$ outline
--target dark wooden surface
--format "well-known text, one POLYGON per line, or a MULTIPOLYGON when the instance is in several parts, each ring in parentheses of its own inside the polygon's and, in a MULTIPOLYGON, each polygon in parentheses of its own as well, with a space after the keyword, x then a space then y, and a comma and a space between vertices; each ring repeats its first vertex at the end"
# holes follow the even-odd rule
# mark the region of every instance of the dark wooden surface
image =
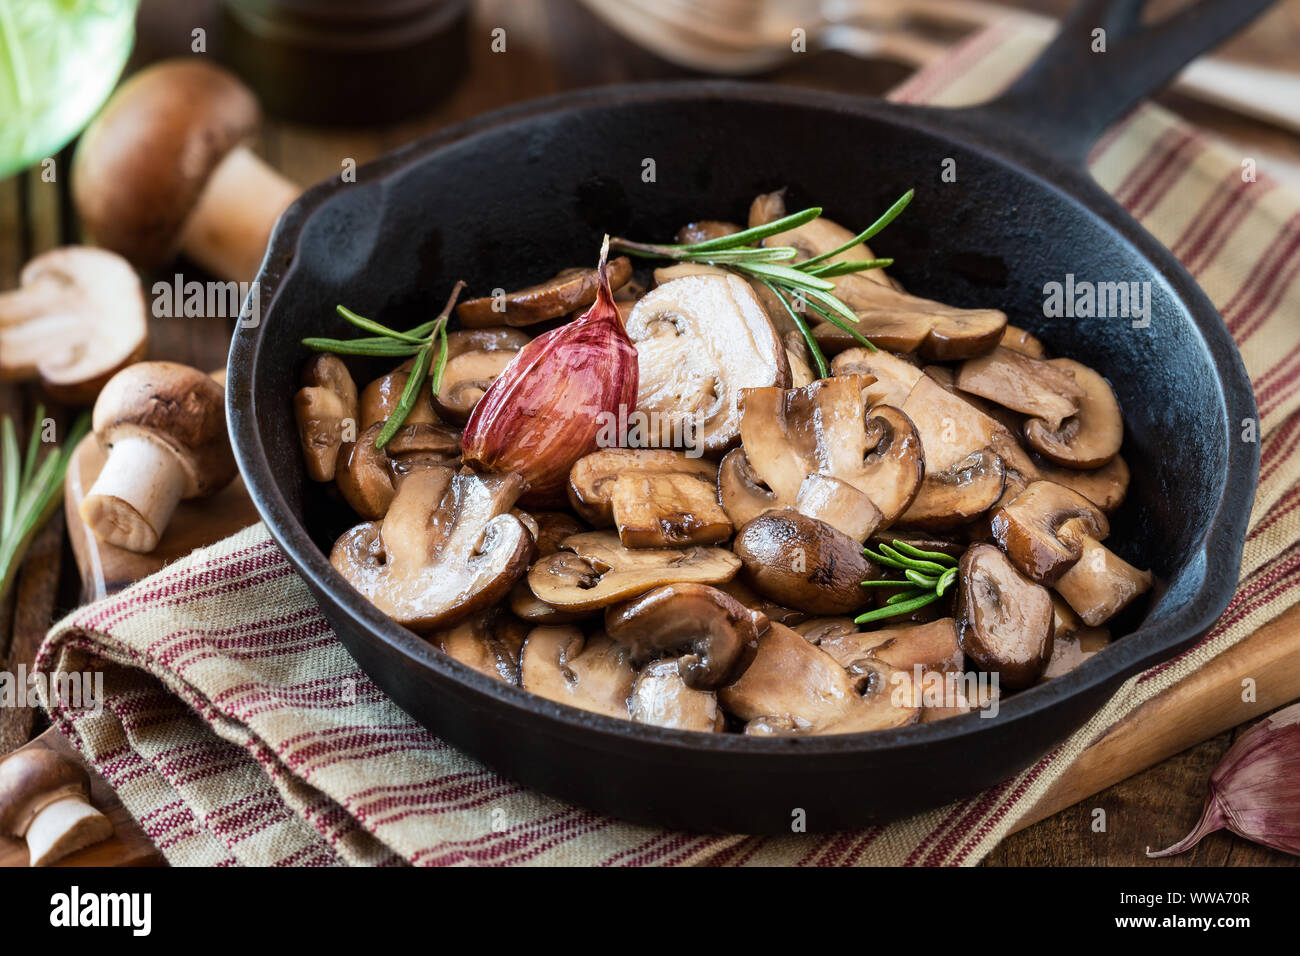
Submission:
MULTIPOLYGON (((363 163, 413 138, 487 110, 563 90, 609 83, 692 76, 631 44, 588 15, 574 0, 480 0, 475 8, 466 81, 436 110, 419 121, 373 130, 322 130, 268 121, 258 148, 271 163, 302 186, 338 174, 345 159, 363 163), (492 53, 488 34, 497 26, 507 30, 507 53, 492 53)), ((1195 747, 1008 838, 987 860, 988 865, 1101 865, 1146 863, 1142 849, 1174 841, 1196 822, 1207 777, 1241 727, 1195 747), (1094 831, 1094 808, 1106 810, 1106 831, 1094 831)), ((58 516, 37 543, 38 553, 27 564, 15 595, 0 612, 0 657, 9 671, 29 661, 50 620, 76 603, 79 584, 58 516)), ((77 238, 75 219, 66 200, 69 153, 59 157, 55 184, 25 174, 0 182, 0 287, 11 288, 24 261, 41 251, 77 238)), ((838 53, 801 55, 760 80, 878 95, 904 79, 911 70, 900 64, 861 61, 838 53)), ((215 26, 213 0, 143 0, 134 68, 163 56, 188 53, 192 29, 215 26)), ((223 363, 232 324, 226 319, 152 319, 150 356, 209 368, 223 363)), ((1300 139, 1227 112, 1170 94, 1164 101, 1198 123, 1257 153, 1300 163, 1300 139)), ((1288 0, 1224 50, 1229 55, 1261 64, 1298 68, 1296 49, 1300 49, 1300 0, 1288 0)), ((1192 852, 1163 864, 1295 865, 1296 859, 1221 833, 1207 838, 1192 852)), ((40 714, 0 712, 0 754, 44 729, 40 714)), ((25 419, 38 396, 28 388, 0 387, 0 410, 25 419)), ((1020 5, 1059 15, 1069 0, 1021 0, 1020 5)))

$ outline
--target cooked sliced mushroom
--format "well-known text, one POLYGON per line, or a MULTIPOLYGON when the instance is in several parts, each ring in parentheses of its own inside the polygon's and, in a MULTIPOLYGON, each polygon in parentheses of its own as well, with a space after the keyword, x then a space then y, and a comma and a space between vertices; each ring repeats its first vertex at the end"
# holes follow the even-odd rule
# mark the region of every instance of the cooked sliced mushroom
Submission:
POLYGON ((519 667, 523 641, 529 629, 528 625, 497 609, 491 609, 471 616, 450 628, 432 633, 429 637, 431 642, 449 656, 474 669, 512 685, 519 684, 519 667))
POLYGON ((337 486, 346 501, 360 517, 373 520, 381 518, 387 513, 395 494, 395 488, 387 452, 375 447, 375 441, 383 427, 383 422, 379 421, 367 428, 353 442, 342 445, 338 458, 335 477, 337 486))
POLYGON ((726 276, 735 274, 723 268, 701 263, 683 262, 668 266, 657 268, 652 272, 656 286, 661 286, 673 280, 689 276, 707 275, 726 276))
POLYGON ((1071 369, 1054 362, 1040 361, 1015 350, 999 347, 987 354, 963 362, 956 372, 955 384, 960 389, 1042 421, 1052 430, 1060 429, 1063 420, 1078 413, 1085 391, 1076 381, 1071 369))
POLYGON ((1024 435, 1030 446, 1057 465, 1075 469, 1095 469, 1107 464, 1118 454, 1123 438, 1123 420, 1118 402, 1108 382, 1099 374, 1087 366, 1069 359, 1054 359, 1046 364, 1070 372, 1084 394, 1079 400, 1078 411, 1064 420, 1058 428, 1051 428, 1048 422, 1040 418, 1030 418, 1024 424, 1024 435))
POLYGON ((1018 435, 1022 432, 1025 416, 1010 409, 958 389, 955 383, 955 373, 950 366, 928 365, 923 370, 926 375, 933 379, 947 391, 957 396, 1000 424, 1012 435, 1018 435))
POLYGON ((598 613, 598 609, 580 612, 567 610, 553 606, 539 599, 532 591, 525 578, 516 582, 511 589, 509 595, 510 609, 515 616, 531 625, 538 626, 564 625, 581 621, 598 613))
POLYGON ((959 583, 956 612, 958 641, 962 649, 982 670, 998 673, 1001 686, 1012 689, 1030 686, 1039 678, 1051 656, 1054 618, 1049 591, 1020 574, 999 548, 980 543, 969 549, 960 562, 959 583))
POLYGON ((633 685, 629 702, 629 710, 632 721, 663 727, 704 732, 721 732, 725 725, 725 717, 719 706, 715 692, 690 688, 682 678, 676 660, 666 659, 651 663, 639 672, 633 685))
POLYGON ((921 709, 914 704, 910 674, 890 668, 884 662, 865 660, 853 662, 857 673, 850 674, 843 666, 788 627, 774 623, 758 638, 756 651, 746 670, 734 683, 719 690, 717 696, 725 709, 747 723, 745 733, 771 735, 852 733, 902 726, 918 721, 921 709))
POLYGON ((872 499, 849 483, 827 475, 815 474, 806 477, 795 500, 794 509, 803 515, 823 521, 861 544, 882 524, 883 515, 872 499))
POLYGON ((1019 570, 1038 583, 1050 586, 1056 583, 1063 573, 1078 560, 1082 551, 1081 534, 1104 539, 1109 532, 1109 524, 1105 516, 1093 502, 1063 486, 1039 480, 1030 484, 1019 494, 994 512, 989 524, 994 538, 1019 570), (1062 528, 1068 521, 1077 532, 1073 534, 1062 534, 1062 528))
MULTIPOLYGON (((600 282, 599 274, 596 269, 571 268, 541 283, 499 297, 489 296, 464 301, 457 306, 456 313, 463 326, 468 329, 505 325, 513 327, 527 326, 554 319, 590 305, 595 301, 600 282)), ((632 275, 632 265, 626 257, 616 257, 607 263, 608 279, 611 289, 617 289, 629 281, 632 275)))
POLYGON ((709 220, 702 220, 688 223, 676 232, 675 242, 682 244, 692 244, 728 236, 742 231, 742 227, 735 223, 727 221, 709 220))
POLYGON ((1148 571, 1140 570, 1109 550, 1085 530, 1082 522, 1075 520, 1061 529, 1061 536, 1079 548, 1079 559, 1055 581, 1055 587, 1088 626, 1093 627, 1103 624, 1130 604, 1136 598, 1150 589, 1153 583, 1153 575, 1148 571))
POLYGON ((759 594, 746 583, 743 578, 738 576, 730 581, 715 586, 729 595, 751 610, 759 612, 771 620, 791 627, 809 618, 806 612, 776 604, 759 594))
POLYGON ((725 549, 697 546, 673 549, 629 549, 622 547, 615 532, 600 531, 577 534, 561 543, 562 550, 536 562, 528 573, 528 582, 534 594, 544 602, 569 611, 583 611, 604 607, 667 584, 686 583, 720 584, 733 578, 741 566, 740 558, 725 549))
MULTIPOLYGON (((360 399, 360 429, 365 430, 376 424, 386 421, 396 408, 398 404, 414 364, 414 359, 408 359, 392 371, 370 382, 362 392, 360 399)), ((438 419, 433 407, 430 389, 421 388, 413 406, 404 420, 404 424, 437 423, 438 419)))
POLYGON ((805 341, 801 333, 797 330, 783 332, 782 336, 791 370, 791 387, 799 388, 810 384, 818 378, 812 367, 812 360, 805 341))
POLYGON ((1106 514, 1113 514, 1124 501, 1130 480, 1130 471, 1122 456, 1118 455, 1099 469, 1083 471, 1048 465, 1038 465, 1033 472, 1040 480, 1048 480, 1064 486, 1086 497, 1106 514))
POLYGON ((951 465, 948 471, 927 473, 914 500, 898 521, 905 526, 924 529, 940 529, 951 528, 971 522, 997 504, 1003 493, 1006 471, 1003 459, 988 449, 982 449, 951 465))
POLYGON ((1058 595, 1053 594, 1053 603, 1057 613, 1052 655, 1040 679, 1044 681, 1060 676, 1074 669, 1110 643, 1110 632, 1104 627, 1085 627, 1058 595), (1074 627, 1067 624, 1063 627, 1060 602, 1073 620, 1074 627))
POLYGON ((938 671, 949 672, 961 670, 965 656, 959 645, 954 618, 945 617, 925 624, 890 627, 855 634, 841 633, 820 642, 820 647, 845 666, 862 657, 870 657, 898 669, 911 672, 918 666, 924 671, 938 671))
POLYGON ((538 627, 529 632, 523 644, 520 673, 523 688, 548 699, 588 711, 630 720, 629 702, 636 676, 630 664, 626 648, 601 633, 588 638, 576 627, 538 627))
POLYGON ((1031 358, 1042 360, 1047 359, 1047 352, 1045 346, 1036 336, 1024 329, 1013 325, 1007 325, 1001 340, 999 344, 1003 347, 1016 351, 1031 358))
POLYGON ((772 510, 782 510, 792 503, 782 502, 775 492, 765 486, 753 469, 743 448, 738 448, 726 453, 719 466, 718 479, 719 502, 734 526, 740 527, 760 515, 772 510))
POLYGON ((847 614, 863 608, 871 597, 860 583, 879 576, 879 568, 864 555, 860 544, 824 522, 790 511, 762 515, 747 524, 737 532, 733 547, 745 567, 746 581, 757 591, 778 604, 818 614, 847 614))
POLYGON ((460 432, 441 425, 429 423, 403 424, 388 442, 383 450, 389 460, 389 466, 396 486, 408 474, 426 467, 458 467, 461 453, 460 432))
MULTIPOLYGON (((821 216, 793 229, 768 237, 762 244, 769 247, 790 246, 797 249, 796 262, 827 253, 842 246, 854 238, 855 233, 826 217, 821 216)), ((783 190, 755 197, 750 210, 750 227, 765 224, 787 215, 783 190)), ((836 284, 836 295, 847 302, 846 295, 851 297, 858 283, 867 282, 893 287, 891 281, 881 268, 839 277, 836 284)), ((865 243, 857 243, 824 261, 835 263, 871 260, 877 258, 865 243)))
POLYGON ((720 543, 730 538, 733 530, 731 521, 718 503, 716 486, 699 480, 695 475, 682 473, 640 474, 619 475, 614 484, 611 494, 612 511, 621 543, 627 548, 657 548, 720 543))
POLYGON ((420 630, 446 627, 501 600, 526 569, 533 550, 533 539, 523 524, 509 512, 525 486, 524 480, 513 474, 484 476, 454 473, 448 468, 429 468, 407 475, 381 522, 365 522, 344 533, 336 543, 329 559, 336 569, 377 608, 402 625, 420 630))
POLYGON ((357 388, 345 365, 336 355, 321 353, 309 360, 301 376, 301 387, 294 397, 294 411, 307 473, 311 480, 322 482, 333 480, 339 453, 345 437, 353 437, 358 428, 359 408, 357 388))
MULTIPOLYGON (((788 625, 815 646, 820 646, 825 642, 833 642, 842 637, 861 634, 859 627, 851 617, 814 617, 788 625)), ((865 650, 853 658, 865 656, 865 650)))
POLYGON ((872 352, 864 348, 851 348, 835 356, 831 363, 833 373, 837 376, 852 375, 870 375, 876 380, 867 388, 867 400, 869 405, 883 404, 898 407, 903 405, 916 381, 922 374, 922 370, 905 359, 886 351, 872 352))
POLYGON ((609 448, 593 452, 579 459, 571 469, 568 488, 569 501, 581 517, 597 527, 608 527, 614 524, 612 494, 615 481, 622 475, 682 474, 693 477, 702 484, 713 486, 717 479, 717 466, 705 458, 693 458, 683 452, 669 449, 609 448))
POLYGON ((656 588, 631 600, 610 606, 605 610, 605 628, 609 636, 628 647, 633 665, 642 664, 666 654, 682 654, 676 658, 682 678, 688 686, 698 689, 712 689, 727 681, 735 669, 743 648, 752 644, 769 623, 762 614, 751 610, 720 590, 702 584, 676 584, 656 588))
POLYGON ((627 333, 637 348, 640 370, 637 408, 659 427, 653 444, 660 448, 694 442, 708 451, 719 451, 732 443, 740 432, 740 390, 748 388, 789 385, 790 371, 783 343, 749 285, 735 276, 696 275, 678 279, 656 288, 638 301, 627 321, 627 333))
MULTIPOLYGON (((1006 314, 996 309, 963 309, 908 294, 878 283, 858 282, 846 295, 841 279, 836 288, 837 294, 854 312, 858 319, 856 331, 882 350, 898 352, 915 352, 928 361, 953 361, 981 355, 993 349, 1001 339, 1006 326, 1006 314)), ((814 337, 828 350, 839 351, 853 346, 855 340, 842 329, 822 321, 812 328, 814 337)))
POLYGON ((513 361, 518 352, 501 350, 470 350, 448 359, 437 392, 433 398, 434 406, 439 415, 449 421, 464 424, 479 401, 491 385, 513 361))

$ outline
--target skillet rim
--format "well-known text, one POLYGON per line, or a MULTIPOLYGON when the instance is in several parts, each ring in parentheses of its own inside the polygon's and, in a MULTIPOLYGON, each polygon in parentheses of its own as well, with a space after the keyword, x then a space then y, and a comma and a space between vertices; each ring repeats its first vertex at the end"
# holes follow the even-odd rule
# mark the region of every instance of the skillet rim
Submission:
MULTIPOLYGON (((924 724, 856 734, 764 738, 735 734, 707 734, 638 724, 573 708, 493 679, 445 655, 374 608, 338 574, 287 505, 263 452, 252 372, 257 365, 281 281, 294 266, 298 237, 312 215, 338 192, 354 184, 331 178, 304 191, 276 224, 254 286, 261 308, 256 327, 235 330, 228 362, 227 415, 232 446, 249 494, 273 539, 298 573, 361 631, 440 679, 451 679, 511 712, 510 719, 531 718, 530 730, 539 733, 587 732, 586 745, 608 748, 657 747, 736 759, 827 758, 922 748, 933 742, 973 738, 986 729, 1022 722, 1090 692, 1107 694, 1133 673, 1171 657, 1209 630, 1234 596, 1258 469, 1259 443, 1232 442, 1230 421, 1222 422, 1226 452, 1222 486, 1207 530, 1169 581, 1203 564, 1203 576, 1185 602, 1161 621, 1136 629, 1064 676, 1019 692, 1001 703, 994 719, 975 713, 924 724), (241 408, 233 396, 248 396, 241 408)), ((979 107, 952 109, 896 103, 844 93, 728 80, 678 80, 588 88, 518 103, 451 126, 388 153, 358 169, 357 183, 375 183, 470 137, 540 115, 652 101, 745 100, 784 106, 829 109, 919 131, 963 146, 1034 182, 1108 225, 1164 279, 1186 313, 1219 377, 1215 384, 1227 414, 1258 419, 1254 396, 1240 353, 1213 304, 1178 261, 1083 170, 1056 157, 979 107)), ((1059 742, 1088 720, 1087 715, 1055 739, 1059 742)))

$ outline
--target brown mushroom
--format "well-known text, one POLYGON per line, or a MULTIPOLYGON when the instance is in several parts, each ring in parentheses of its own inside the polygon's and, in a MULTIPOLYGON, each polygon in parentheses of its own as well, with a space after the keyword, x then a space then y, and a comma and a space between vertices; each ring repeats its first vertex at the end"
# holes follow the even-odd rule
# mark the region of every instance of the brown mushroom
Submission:
POLYGON ((433 395, 433 405, 440 417, 448 421, 463 425, 484 393, 530 339, 527 334, 518 329, 503 327, 458 330, 448 335, 445 366, 437 393, 433 395))
POLYGON ((442 425, 423 423, 405 424, 394 433, 382 451, 388 458, 388 466, 393 476, 395 486, 399 485, 406 475, 421 469, 431 467, 457 467, 460 463, 461 449, 460 432, 442 425))
POLYGON ((738 576, 729 581, 716 585, 718 589, 729 595, 749 609, 761 613, 769 619, 789 626, 793 626, 807 619, 808 613, 780 605, 765 598, 748 585, 742 577, 738 576))
POLYGON ((25 381, 39 378, 47 391, 58 401, 74 404, 90 403, 112 374, 144 356, 147 340, 145 306, 139 280, 129 264, 109 251, 73 246, 51 250, 30 260, 21 272, 19 289, 0 294, 0 381, 25 381))
POLYGON ((978 544, 969 549, 959 564, 959 583, 956 611, 958 641, 962 649, 982 670, 998 673, 1001 686, 1012 689, 1030 686, 1039 678, 1051 656, 1054 618, 1049 591, 1020 573, 1000 550, 992 545, 978 544))
POLYGON ((897 407, 903 405, 916 381, 922 374, 922 370, 905 359, 886 351, 871 351, 865 348, 852 348, 841 352, 832 359, 831 365, 834 376, 859 375, 869 375, 875 380, 866 389, 866 400, 868 405, 884 404, 897 407))
POLYGON ((525 689, 548 699, 607 716, 630 719, 629 702, 636 676, 630 664, 627 649, 602 633, 587 638, 576 627, 537 627, 530 631, 523 645, 521 663, 521 684, 525 689))
POLYGON ((384 450, 375 447, 375 442, 385 425, 380 421, 371 425, 352 442, 343 444, 337 459, 335 475, 336 485, 346 501, 360 517, 372 520, 382 518, 387 512, 395 494, 395 486, 387 454, 384 450))
POLYGON ((914 500, 898 521, 905 526, 923 529, 946 529, 969 523, 996 505, 1002 495, 1006 476, 1005 465, 1001 457, 986 448, 978 450, 941 472, 931 472, 926 475, 914 500))
MULTIPOLYGON (((984 354, 996 346, 1005 331, 1006 314, 997 309, 963 309, 904 293, 883 284, 859 282, 847 296, 841 293, 841 284, 837 283, 837 294, 854 312, 858 320, 856 331, 881 349, 899 352, 915 352, 928 361, 954 361, 984 354)), ((819 342, 826 338, 838 341, 845 333, 828 323, 820 323, 812 329, 819 342)))
POLYGON ((819 377, 814 371, 812 365, 812 359, 802 334, 796 329, 782 332, 782 339, 785 345, 787 357, 791 371, 791 387, 800 388, 812 383, 819 377))
POLYGON ((528 584, 539 600, 568 611, 585 611, 604 607, 667 584, 686 583, 720 584, 733 578, 740 567, 740 559, 729 551, 714 547, 691 546, 686 548, 628 549, 621 545, 616 534, 607 530, 574 535, 563 542, 560 551, 535 563, 528 573, 528 584))
POLYGON ((1063 420, 1078 413, 1085 391, 1076 381, 1070 366, 1035 359, 1015 350, 999 347, 985 355, 966 360, 957 370, 955 384, 957 388, 1035 418, 1040 419, 1052 430, 1060 429, 1063 420))
MULTIPOLYGON (((762 244, 768 247, 789 246, 796 249, 797 255, 793 261, 797 262, 839 249, 855 237, 855 233, 823 215, 795 228, 770 236, 762 244)), ((783 190, 755 197, 750 209, 750 227, 762 225, 787 215, 783 190)), ((847 302, 846 295, 851 299, 858 285, 865 282, 893 287, 883 268, 840 276, 836 283, 836 295, 847 302)), ((865 243, 858 243, 847 247, 825 261, 833 263, 871 260, 877 258, 865 243)))
MULTIPOLYGON (((490 296, 467 300, 457 306, 456 313, 462 325, 468 329, 505 325, 513 327, 528 326, 554 319, 591 305, 595 300, 601 280, 596 269, 570 268, 545 281, 499 297, 490 296)), ((607 275, 611 289, 618 289, 632 278, 631 262, 625 257, 616 257, 607 263, 607 275)))
POLYGON ((713 220, 701 220, 688 223, 677 231, 675 242, 679 244, 691 244, 721 238, 742 231, 742 227, 733 222, 713 220))
POLYGON ((311 480, 320 482, 333 481, 340 449, 344 441, 354 440, 358 427, 359 407, 357 388, 345 365, 336 355, 322 353, 314 356, 305 366, 300 381, 302 386, 294 396, 294 411, 307 474, 311 480))
POLYGON ((688 686, 697 689, 712 689, 727 681, 739 661, 742 649, 753 642, 768 625, 767 619, 718 589, 701 584, 683 583, 656 588, 628 601, 609 606, 605 612, 605 630, 610 637, 628 647, 634 666, 668 654, 675 655, 682 678, 688 686))
POLYGON ((801 514, 823 521, 859 543, 864 541, 883 523, 883 515, 872 499, 849 483, 828 475, 812 474, 804 479, 794 503, 794 509, 801 514))
POLYGON ((879 661, 854 661, 855 674, 848 671, 830 656, 786 626, 774 623, 757 640, 757 649, 745 670, 735 682, 718 690, 718 699, 725 709, 746 723, 746 734, 769 735, 853 733, 903 726, 918 721, 921 709, 914 703, 910 676, 879 661))
POLYGON ((1071 373, 1074 380, 1084 393, 1080 399, 1078 411, 1065 419, 1057 429, 1041 418, 1030 418, 1024 424, 1024 435, 1030 446, 1057 465, 1075 469, 1094 469, 1106 465, 1118 454, 1123 440, 1123 420, 1118 402, 1109 384, 1101 375, 1084 365, 1069 359, 1054 359, 1046 364, 1071 373))
POLYGON ((691 688, 682 678, 676 661, 671 658, 653 662, 642 669, 637 675, 632 688, 628 706, 631 719, 636 722, 669 728, 702 732, 721 732, 725 725, 725 716, 719 706, 715 692, 691 688))
POLYGON ((1079 559, 1055 581, 1055 588, 1090 628, 1103 624, 1152 587, 1153 577, 1149 571, 1140 570, 1109 550, 1086 531, 1086 524, 1075 519, 1061 528, 1060 535, 1079 550, 1079 559))
POLYGON ((523 479, 513 474, 495 475, 453 474, 451 469, 434 467, 410 473, 402 483, 382 522, 365 522, 344 533, 333 546, 330 562, 375 607, 402 625, 419 630, 446 627, 499 601, 527 568, 535 543, 523 524, 509 512, 524 488, 523 479))
POLYGON ((790 511, 764 514, 738 530, 733 547, 744 567, 747 582, 759 592, 779 604, 817 614, 833 615, 850 613, 863 608, 871 597, 860 583, 879 576, 878 568, 864 555, 860 544, 824 522, 790 511))
POLYGON ((1130 471, 1122 456, 1117 454, 1109 463, 1097 469, 1082 471, 1051 465, 1038 465, 1034 472, 1038 478, 1060 484, 1089 499, 1106 514, 1113 514, 1124 501, 1130 480, 1130 471))
POLYGON ((1042 360, 1047 359, 1047 350, 1041 341, 1031 333, 1024 329, 1013 325, 1007 325, 999 344, 1003 347, 1016 351, 1031 358, 1042 360))
MULTIPOLYGON (((370 382, 362 392, 360 399, 360 429, 365 430, 376 424, 385 422, 397 407, 414 364, 414 359, 408 359, 392 371, 370 382)), ((411 409, 404 420, 404 424, 436 423, 440 420, 434 410, 429 389, 421 388, 411 409)))
POLYGON ((920 438, 927 474, 951 472, 957 464, 975 452, 988 449, 1003 459, 1009 471, 1036 478, 1039 470, 1012 433, 997 421, 960 396, 949 392, 928 375, 920 375, 901 409, 911 420, 920 438))
POLYGON ((660 448, 683 446, 718 452, 734 442, 740 429, 740 394, 743 389, 769 386, 786 387, 791 377, 784 345, 749 285, 736 276, 696 275, 674 280, 651 291, 637 302, 627 321, 627 333, 637 349, 640 371, 637 407, 657 429, 649 443, 660 448))
POLYGON ((497 609, 491 609, 471 616, 448 628, 429 635, 429 641, 449 656, 480 672, 512 685, 520 684, 519 670, 523 641, 529 629, 528 625, 497 609))
POLYGON ((1009 502, 997 508, 990 521, 991 532, 998 543, 1018 569, 1036 582, 1049 586, 1055 584, 1064 572, 1079 559, 1082 549, 1080 533, 1104 539, 1109 532, 1109 524, 1104 514, 1087 498, 1052 482, 1038 481, 1030 484, 1009 502), (1078 530, 1076 534, 1061 534, 1062 528, 1068 522, 1078 530))
POLYGON ((819 647, 845 666, 860 658, 869 657, 879 660, 892 667, 910 672, 919 666, 924 671, 952 672, 961 670, 964 663, 964 654, 958 642, 954 618, 946 617, 922 624, 887 627, 865 632, 841 630, 820 636, 819 647))
POLYGON ((614 522, 611 495, 616 478, 626 474, 688 474, 707 484, 716 482, 717 466, 705 458, 693 458, 682 452, 668 449, 608 448, 595 451, 579 459, 570 471, 568 497, 575 511, 585 520, 598 527, 610 527, 614 522))
POLYGON ((80 138, 72 171, 73 194, 81 222, 97 244, 119 253, 141 268, 154 268, 171 260, 179 249, 212 273, 226 279, 251 280, 258 271, 273 224, 298 194, 300 189, 267 166, 246 147, 260 121, 256 99, 236 77, 196 56, 149 66, 122 84, 80 138))
POLYGON ((226 427, 223 388, 208 375, 196 369, 172 362, 144 362, 129 366, 109 380, 94 405, 93 424, 97 440, 108 450, 108 460, 79 508, 82 518, 98 538, 118 547, 141 553, 153 550, 181 499, 210 496, 225 487, 237 473, 226 427))
POLYGON ((78 850, 109 838, 113 831, 111 821, 90 804, 90 779, 84 767, 43 746, 29 745, 0 760, 0 835, 26 841, 30 866, 46 866, 78 850))

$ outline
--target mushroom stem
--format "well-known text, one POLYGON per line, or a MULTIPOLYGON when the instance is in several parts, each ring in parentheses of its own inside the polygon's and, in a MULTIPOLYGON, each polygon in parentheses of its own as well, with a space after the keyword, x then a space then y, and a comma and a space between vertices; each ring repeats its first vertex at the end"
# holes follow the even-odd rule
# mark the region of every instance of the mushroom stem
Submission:
POLYGON ((213 171, 181 231, 180 244, 183 251, 192 259, 214 274, 227 279, 250 281, 257 274, 272 228, 281 214, 300 192, 298 187, 269 167, 246 147, 239 146, 232 149, 213 171))
POLYGON ((181 498, 186 482, 185 469, 174 453, 160 443, 141 436, 127 436, 114 443, 104 466, 81 506, 81 517, 100 539, 108 543, 134 552, 145 553, 153 550, 181 498))
POLYGON ((27 829, 25 837, 29 852, 29 865, 44 866, 80 849, 106 839, 113 834, 111 822, 81 795, 72 795, 54 801, 36 813, 27 829))

